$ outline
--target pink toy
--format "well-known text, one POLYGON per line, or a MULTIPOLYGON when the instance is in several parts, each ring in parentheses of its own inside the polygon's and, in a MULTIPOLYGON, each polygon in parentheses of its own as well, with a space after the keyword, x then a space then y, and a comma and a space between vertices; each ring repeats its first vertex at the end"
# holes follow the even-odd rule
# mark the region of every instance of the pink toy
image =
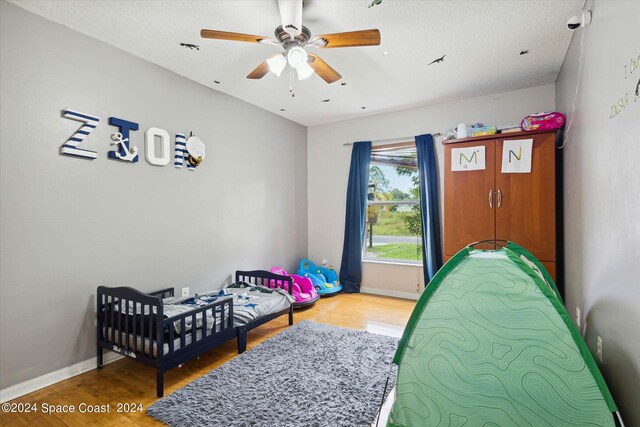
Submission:
POLYGON ((527 116, 521 121, 521 128, 526 131, 545 130, 551 130, 561 128, 565 121, 565 117, 562 113, 556 112, 546 112, 544 113, 539 113, 527 116))
MULTIPOLYGON (((308 278, 297 275, 290 275, 285 270, 280 267, 272 267, 270 272, 281 275, 290 276, 293 280, 293 297, 295 298, 294 307, 300 307, 312 304, 320 298, 310 279, 308 278)), ((288 285, 286 282, 283 287, 288 292, 288 285)))

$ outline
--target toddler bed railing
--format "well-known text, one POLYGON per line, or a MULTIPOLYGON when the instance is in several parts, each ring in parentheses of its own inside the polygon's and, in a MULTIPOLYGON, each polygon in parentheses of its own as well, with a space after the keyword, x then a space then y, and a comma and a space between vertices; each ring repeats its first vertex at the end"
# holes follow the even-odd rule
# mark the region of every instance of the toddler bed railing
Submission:
MULTIPOLYGON (((238 353, 243 353, 246 349, 248 331, 284 314, 289 314, 289 325, 293 325, 293 308, 292 303, 282 310, 259 317, 249 322, 236 327, 234 323, 233 298, 224 298, 165 318, 165 307, 162 299, 174 296, 174 288, 168 288, 146 294, 130 287, 112 287, 100 286, 97 290, 97 368, 103 368, 103 353, 105 349, 138 360, 157 369, 157 396, 162 397, 164 392, 163 382, 164 372, 185 362, 237 336, 238 353)), ((236 281, 265 286, 272 289, 281 288, 286 284, 291 295, 293 287, 291 278, 260 270, 236 272, 236 281)))
MULTIPOLYGON (((235 277, 235 281, 264 286, 273 289, 277 288, 286 289, 291 296, 293 296, 293 279, 289 276, 285 276, 261 270, 256 270, 252 271, 236 271, 235 277)), ((239 353, 246 351, 247 335, 248 331, 282 315, 288 314, 288 319, 289 325, 293 325, 293 304, 290 304, 289 308, 261 317, 237 328, 238 346, 239 353)))
POLYGON ((97 296, 97 364, 100 369, 103 365, 103 350, 107 349, 138 360, 157 369, 157 397, 163 396, 163 380, 164 372, 187 361, 236 336, 233 319, 233 299, 225 299, 208 304, 171 317, 164 318, 163 298, 172 297, 174 292, 172 288, 162 290, 146 294, 129 287, 111 287, 99 286, 97 296))

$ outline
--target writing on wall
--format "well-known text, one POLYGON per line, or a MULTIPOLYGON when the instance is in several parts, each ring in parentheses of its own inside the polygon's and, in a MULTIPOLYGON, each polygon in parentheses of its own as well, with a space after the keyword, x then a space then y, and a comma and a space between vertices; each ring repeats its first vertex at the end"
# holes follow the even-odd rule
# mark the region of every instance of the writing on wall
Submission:
POLYGON ((614 118, 621 114, 630 104, 630 99, 632 99, 634 104, 640 100, 640 54, 636 57, 631 57, 628 62, 629 63, 624 64, 624 79, 629 82, 630 88, 631 90, 627 92, 622 96, 620 96, 610 108, 610 114, 609 119, 614 118), (631 92, 631 97, 629 93, 629 92, 631 92))

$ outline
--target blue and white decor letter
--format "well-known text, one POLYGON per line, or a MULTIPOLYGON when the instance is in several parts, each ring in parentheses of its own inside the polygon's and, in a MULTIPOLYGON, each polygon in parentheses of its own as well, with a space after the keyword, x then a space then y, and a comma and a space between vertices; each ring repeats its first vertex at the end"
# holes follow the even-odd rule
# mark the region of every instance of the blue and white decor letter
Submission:
POLYGON ((118 149, 117 151, 109 151, 108 156, 109 158, 132 162, 138 162, 137 147, 130 147, 130 130, 136 131, 139 127, 138 123, 128 121, 114 117, 109 117, 109 124, 118 127, 120 131, 112 135, 111 137, 113 141, 110 145, 116 145, 118 149))
POLYGON ((145 134, 145 156, 148 163, 158 166, 164 166, 170 163, 170 136, 166 130, 152 127, 148 129, 145 134), (156 136, 160 138, 162 149, 159 157, 157 154, 155 138, 156 136))
POLYGON ((71 136, 60 148, 60 154, 73 156, 82 158, 95 159, 97 158, 97 152, 78 148, 78 147, 91 133, 98 125, 100 120, 98 117, 68 109, 62 110, 65 118, 84 122, 84 125, 71 136))
POLYGON ((185 134, 177 133, 175 139, 175 157, 174 164, 176 168, 182 168, 185 160, 187 160, 187 166, 190 171, 195 171, 195 167, 188 162, 189 155, 186 149, 186 139, 185 134))

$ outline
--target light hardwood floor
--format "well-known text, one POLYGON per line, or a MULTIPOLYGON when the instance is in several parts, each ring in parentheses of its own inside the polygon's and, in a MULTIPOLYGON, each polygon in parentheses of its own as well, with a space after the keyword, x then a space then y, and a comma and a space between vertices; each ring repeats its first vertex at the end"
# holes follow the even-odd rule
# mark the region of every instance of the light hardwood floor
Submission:
MULTIPOLYGON (((155 369, 126 358, 107 365, 102 369, 93 370, 11 401, 36 404, 39 412, 25 413, 0 413, 0 425, 19 425, 40 426, 57 425, 80 426, 95 425, 108 426, 131 425, 163 425, 146 415, 146 408, 156 400, 155 369), (72 405, 77 411, 81 403, 89 405, 109 405, 110 412, 105 414, 75 413, 43 414, 40 410, 45 403, 51 405, 72 405), (116 413, 118 403, 142 404, 142 412, 116 413)), ((294 321, 309 320, 350 328, 397 336, 401 334, 414 306, 415 301, 362 294, 342 294, 319 300, 314 306, 295 311, 294 321)), ((238 355, 234 339, 177 368, 168 371, 165 375, 165 396, 238 355)), ((247 350, 287 328, 287 315, 259 327, 249 333, 247 350)))

